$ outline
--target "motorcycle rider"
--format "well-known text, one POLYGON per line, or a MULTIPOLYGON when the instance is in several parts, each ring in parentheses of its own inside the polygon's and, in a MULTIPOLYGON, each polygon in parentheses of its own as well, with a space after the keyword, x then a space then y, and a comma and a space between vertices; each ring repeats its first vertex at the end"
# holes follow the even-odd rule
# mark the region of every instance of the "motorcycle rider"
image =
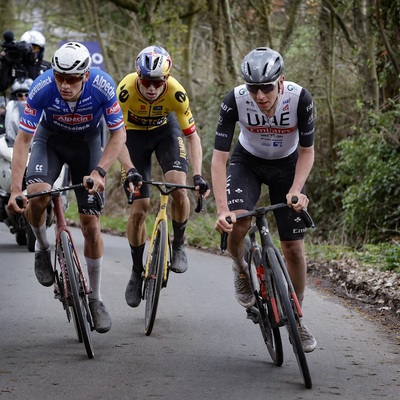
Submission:
POLYGON ((30 86, 33 84, 33 80, 29 78, 20 77, 22 78, 16 78, 11 86, 10 91, 10 100, 6 106, 5 121, 5 126, 6 140, 9 147, 12 147, 17 133, 21 114, 23 111, 26 103, 26 99, 29 91, 30 86))
MULTIPOLYGON (((30 78, 33 80, 47 70, 51 68, 51 62, 43 60, 45 50, 46 40, 44 36, 41 32, 34 30, 29 30, 22 35, 19 44, 25 44, 25 47, 19 47, 20 56, 20 60, 9 60, 6 53, 10 50, 5 49, 0 55, 0 92, 4 92, 11 86, 15 79, 21 77, 30 78)), ((11 36, 9 39, 12 43, 16 43, 13 37, 13 33, 9 30, 7 33, 11 36)))

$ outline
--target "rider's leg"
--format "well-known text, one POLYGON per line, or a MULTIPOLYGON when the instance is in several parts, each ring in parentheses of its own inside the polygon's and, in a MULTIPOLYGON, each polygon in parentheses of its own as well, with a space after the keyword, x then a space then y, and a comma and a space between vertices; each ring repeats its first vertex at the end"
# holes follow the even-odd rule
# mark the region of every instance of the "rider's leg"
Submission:
MULTIPOLYGON (((171 271, 178 273, 182 273, 186 271, 188 267, 187 258, 184 247, 185 231, 190 212, 190 201, 186 189, 178 189, 171 193, 172 200, 171 203, 171 215, 173 231, 174 235, 172 245, 172 250, 171 271)), ((186 172, 172 170, 165 173, 165 178, 168 182, 186 185, 186 172)))
POLYGON ((142 199, 135 199, 130 208, 130 213, 127 224, 127 235, 131 250, 133 265, 133 270, 136 272, 141 273, 143 269, 143 256, 144 248, 147 236, 147 231, 145 222, 149 207, 150 201, 147 197, 142 199))
MULTIPOLYGON (((38 196, 30 199, 24 214, 26 219, 31 226, 33 232, 36 238, 36 246, 37 250, 48 250, 50 246, 46 233, 47 228, 46 225, 46 209, 50 200, 50 196, 38 196)), ((28 193, 40 192, 49 190, 52 187, 47 183, 36 183, 28 186, 28 193)))
MULTIPOLYGON (((173 243, 173 247, 178 248, 184 244, 184 234, 187 222, 190 212, 190 201, 186 189, 179 189, 172 192, 171 195, 172 199, 171 204, 171 213, 173 228, 174 236, 173 243)), ((175 171, 174 170, 166 172, 165 177, 166 181, 179 184, 186 185, 186 173, 179 171, 175 171)))
POLYGON ((143 257, 147 235, 146 223, 145 222, 150 204, 150 198, 142 198, 140 199, 135 199, 131 205, 130 214, 127 225, 127 235, 131 250, 131 254, 133 263, 131 275, 125 291, 125 298, 128 305, 132 307, 137 307, 141 301, 142 280, 143 264, 143 257))
POLYGON ((283 254, 286 262, 287 268, 300 304, 302 304, 304 298, 304 294, 306 283, 306 271, 307 267, 306 262, 304 246, 304 240, 295 240, 291 241, 281 241, 281 245, 283 254))
MULTIPOLYGON (((255 304, 255 297, 251 286, 249 272, 249 268, 244 258, 244 253, 245 237, 249 227, 250 219, 241 219, 234 224, 233 229, 228 238, 228 245, 227 249, 233 260, 232 269, 234 281, 235 295, 238 302, 244 307, 248 308, 255 304)), ((234 213, 240 214, 246 210, 238 210, 234 213)))
POLYGON ((104 250, 104 244, 101 232, 100 219, 100 215, 79 214, 80 218, 80 224, 84 240, 84 254, 87 265, 88 274, 91 291, 88 297, 89 299, 89 305, 93 319, 95 330, 100 333, 104 333, 111 329, 111 319, 101 297, 102 265, 104 250))

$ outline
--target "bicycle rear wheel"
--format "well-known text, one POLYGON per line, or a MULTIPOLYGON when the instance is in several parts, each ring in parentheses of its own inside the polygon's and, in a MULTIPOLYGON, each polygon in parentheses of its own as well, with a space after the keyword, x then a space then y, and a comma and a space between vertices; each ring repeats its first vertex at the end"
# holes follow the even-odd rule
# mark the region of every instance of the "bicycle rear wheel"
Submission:
POLYGON ((304 381, 305 387, 310 389, 312 386, 312 382, 305 354, 302 345, 297 323, 289 296, 288 288, 288 284, 282 270, 274 249, 270 247, 267 251, 267 256, 273 273, 271 278, 275 281, 276 293, 282 312, 282 316, 289 335, 289 339, 296 357, 298 365, 304 381))
POLYGON ((160 293, 163 283, 163 278, 165 263, 165 250, 167 243, 167 230, 166 221, 161 220, 158 224, 154 241, 151 247, 151 255, 150 253, 151 260, 149 268, 149 272, 145 282, 145 298, 146 302, 145 309, 145 333, 148 337, 151 334, 154 324, 156 316, 160 293))
POLYGON ((272 328, 272 325, 270 317, 271 313, 267 303, 263 298, 257 275, 257 269, 261 261, 261 254, 257 258, 251 247, 249 238, 246 237, 245 248, 245 258, 248 263, 250 271, 251 284, 256 298, 256 308, 253 307, 248 311, 257 317, 258 323, 266 346, 269 354, 274 364, 278 366, 281 366, 283 362, 283 349, 279 327, 272 328))
POLYGON ((69 235, 66 231, 61 231, 61 242, 63 249, 67 269, 70 292, 68 295, 71 299, 73 311, 73 316, 76 327, 80 332, 81 335, 78 334, 78 339, 82 339, 84 343, 87 355, 90 359, 94 357, 94 352, 90 333, 91 331, 88 317, 87 306, 87 300, 82 281, 78 269, 72 242, 69 235))

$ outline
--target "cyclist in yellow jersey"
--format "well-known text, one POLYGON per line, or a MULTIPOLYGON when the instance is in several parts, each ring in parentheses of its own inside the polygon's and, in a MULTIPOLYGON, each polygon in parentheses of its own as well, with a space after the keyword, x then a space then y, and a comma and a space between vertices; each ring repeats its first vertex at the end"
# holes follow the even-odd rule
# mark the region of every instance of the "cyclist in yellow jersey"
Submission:
MULTIPOLYGON (((125 293, 126 303, 132 307, 137 307, 141 300, 144 246, 147 236, 145 220, 150 204, 148 185, 141 185, 142 179, 151 180, 151 159, 154 152, 161 167, 166 181, 179 184, 186 184, 189 157, 193 174, 193 181, 197 191, 207 197, 210 192, 209 185, 201 176, 202 162, 202 150, 200 137, 197 133, 194 119, 189 104, 189 100, 185 90, 176 79, 170 76, 172 61, 170 56, 164 48, 157 46, 149 46, 141 51, 136 60, 136 72, 127 75, 118 85, 117 95, 123 114, 127 132, 127 143, 118 157, 123 167, 122 176, 126 194, 134 193, 134 200, 131 206, 127 227, 127 234, 131 250, 133 263, 132 272, 125 293), (186 139, 187 150, 183 138, 186 139)), ((171 271, 178 273, 186 272, 188 266, 184 246, 184 234, 190 211, 190 202, 185 189, 172 192, 171 212, 173 232, 171 271)))

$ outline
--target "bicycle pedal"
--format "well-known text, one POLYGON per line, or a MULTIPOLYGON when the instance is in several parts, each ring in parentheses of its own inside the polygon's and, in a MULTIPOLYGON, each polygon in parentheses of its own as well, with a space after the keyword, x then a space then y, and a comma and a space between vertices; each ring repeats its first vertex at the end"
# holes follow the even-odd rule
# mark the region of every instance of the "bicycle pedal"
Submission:
POLYGON ((254 324, 258 324, 259 323, 258 318, 255 314, 250 311, 251 310, 246 309, 247 315, 247 319, 251 320, 254 324))

